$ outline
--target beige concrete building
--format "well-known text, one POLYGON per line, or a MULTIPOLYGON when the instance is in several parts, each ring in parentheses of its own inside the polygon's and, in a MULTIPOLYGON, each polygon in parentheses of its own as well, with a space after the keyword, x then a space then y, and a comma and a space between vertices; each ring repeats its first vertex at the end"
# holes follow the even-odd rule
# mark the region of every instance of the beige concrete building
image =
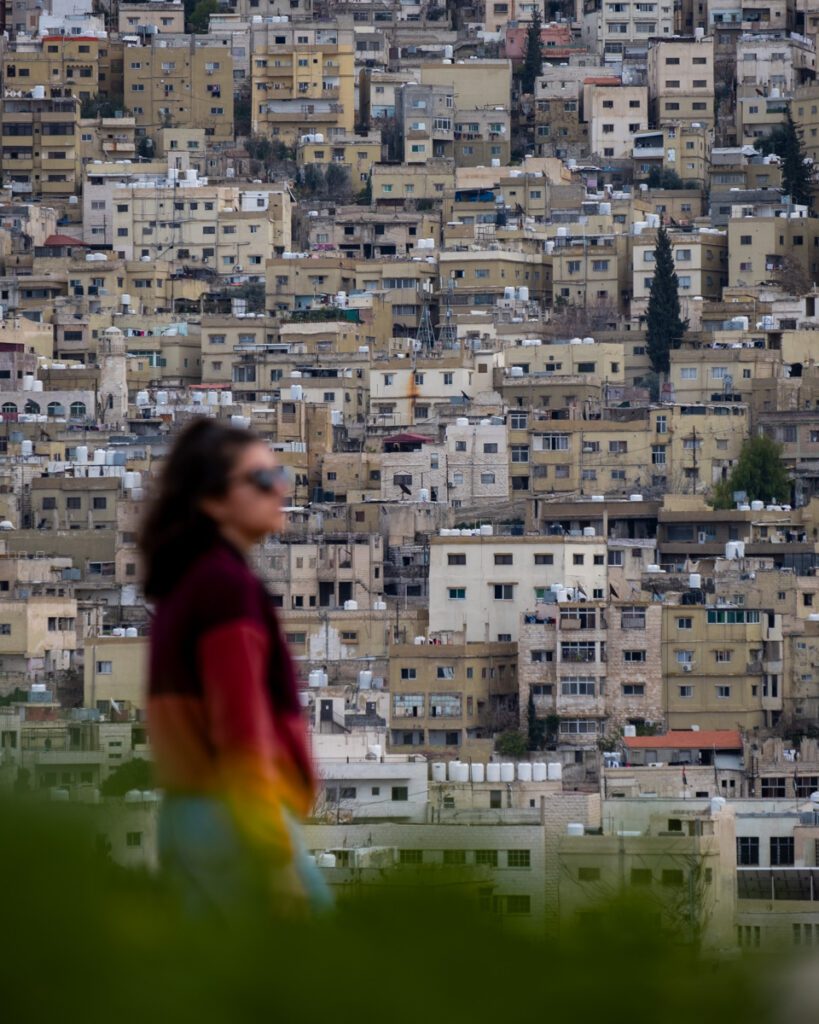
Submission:
POLYGON ((146 3, 129 3, 119 11, 118 27, 120 34, 148 36, 154 34, 184 34, 184 8, 180 0, 150 0, 146 3))
POLYGON ((692 125, 696 123, 712 128, 715 122, 714 103, 714 42, 712 37, 700 39, 652 40, 648 50, 648 84, 651 119, 655 128, 671 123, 692 125))
POLYGON ((513 643, 465 643, 455 638, 446 643, 392 644, 389 651, 390 751, 424 753, 433 758, 456 755, 461 758, 488 759, 492 751, 494 734, 517 724, 517 649, 513 643))
POLYGON ((7 689, 12 690, 24 680, 44 681, 59 672, 64 672, 75 667, 79 644, 77 628, 77 602, 74 598, 40 595, 33 595, 23 599, 4 600, 0 606, 0 673, 7 689))
POLYGON ((13 195, 57 200, 66 199, 78 192, 80 163, 80 104, 78 99, 62 88, 35 87, 28 95, 12 97, 7 93, 0 102, 0 130, 2 134, 2 160, 0 164, 4 180, 10 187, 13 195))
POLYGON ((106 48, 107 41, 104 35, 89 34, 85 35, 56 34, 35 38, 22 38, 5 50, 3 57, 3 78, 6 89, 29 91, 39 86, 48 90, 59 88, 64 96, 74 96, 81 100, 92 99, 100 90, 99 72, 101 64, 100 50, 106 48))
POLYGON ((337 136, 325 142, 318 142, 304 138, 299 141, 296 150, 296 158, 299 166, 317 165, 326 168, 332 165, 338 165, 348 170, 353 191, 363 189, 370 177, 373 165, 380 162, 382 154, 381 133, 377 131, 367 135, 337 136))
POLYGON ((137 135, 153 138, 160 129, 168 127, 202 128, 211 142, 233 141, 233 59, 229 47, 199 45, 196 36, 163 36, 158 34, 151 37, 151 46, 126 47, 124 61, 124 101, 136 119, 137 135))
POLYGON ((251 72, 252 128, 255 133, 267 135, 293 148, 304 134, 322 135, 328 140, 352 135, 354 129, 355 55, 353 32, 327 23, 295 24, 253 25, 251 39, 251 72))
POLYGON ((710 130, 704 127, 670 124, 657 129, 638 133, 633 138, 632 156, 637 176, 641 178, 646 177, 653 171, 674 171, 687 187, 701 189, 707 181, 710 167, 709 160, 712 139, 710 130))
POLYGON ((519 637, 521 611, 532 611, 554 584, 592 596, 606 588, 606 547, 603 538, 585 537, 439 536, 430 538, 429 560, 430 620, 440 632, 463 632, 467 643, 514 640, 519 637))
POLYGON ((776 279, 776 275, 784 270, 791 280, 799 272, 808 282, 817 279, 819 268, 814 243, 819 231, 803 207, 788 207, 781 203, 756 204, 746 211, 742 206, 733 206, 728 228, 729 274, 731 283, 750 286, 763 284, 776 279))
POLYGON ((108 713, 115 704, 122 711, 134 713, 145 709, 147 694, 146 686, 148 659, 148 640, 144 637, 114 636, 95 636, 86 641, 84 655, 84 706, 108 713))
POLYGON ((178 260, 208 268, 221 275, 263 278, 269 256, 289 250, 291 243, 291 195, 277 186, 211 186, 199 181, 195 171, 186 172, 182 183, 173 168, 167 179, 160 183, 140 181, 115 189, 113 195, 113 243, 115 251, 124 259, 156 258, 172 254, 178 260))
MULTIPOLYGON (((716 229, 702 228, 695 232, 670 231, 669 235, 681 299, 697 296, 713 299, 721 298, 723 289, 729 282, 729 258, 728 233, 716 229)), ((653 274, 656 233, 652 231, 644 232, 635 238, 632 249, 633 267, 631 317, 643 315, 647 306, 653 274)))
POLYGON ((584 118, 589 124, 589 147, 592 154, 615 159, 631 157, 635 134, 648 128, 648 94, 645 86, 624 86, 618 81, 611 85, 595 84, 592 78, 592 84, 584 85, 583 107, 584 118))
POLYGON ((781 615, 766 610, 725 604, 712 606, 692 605, 664 605, 663 610, 663 671, 666 689, 665 699, 669 728, 685 728, 695 724, 704 728, 771 727, 781 715, 783 704, 783 643, 781 615))

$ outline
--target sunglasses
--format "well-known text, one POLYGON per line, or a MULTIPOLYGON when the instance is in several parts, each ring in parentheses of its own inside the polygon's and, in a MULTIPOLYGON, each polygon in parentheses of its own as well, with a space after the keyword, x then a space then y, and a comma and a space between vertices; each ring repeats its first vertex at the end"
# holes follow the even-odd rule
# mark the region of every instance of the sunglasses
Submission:
POLYGON ((288 467, 283 466, 268 468, 261 468, 250 471, 239 479, 254 486, 258 491, 267 494, 290 487, 292 482, 292 476, 288 467))

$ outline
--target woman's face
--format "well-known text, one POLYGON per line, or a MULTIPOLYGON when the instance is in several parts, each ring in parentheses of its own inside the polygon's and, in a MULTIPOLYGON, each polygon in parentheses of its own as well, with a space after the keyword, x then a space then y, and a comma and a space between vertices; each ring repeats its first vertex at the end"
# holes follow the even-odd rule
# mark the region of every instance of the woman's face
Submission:
POLYGON ((223 497, 206 499, 202 504, 204 511, 216 521, 224 535, 243 548, 256 544, 269 534, 281 532, 285 522, 283 507, 290 488, 274 454, 263 441, 244 446, 239 453, 229 479, 228 489, 223 497))

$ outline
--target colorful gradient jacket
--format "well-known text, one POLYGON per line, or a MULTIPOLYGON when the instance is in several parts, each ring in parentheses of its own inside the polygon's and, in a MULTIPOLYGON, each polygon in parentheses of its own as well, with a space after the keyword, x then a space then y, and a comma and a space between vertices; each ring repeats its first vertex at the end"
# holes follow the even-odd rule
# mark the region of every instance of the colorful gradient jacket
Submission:
POLYGON ((157 602, 151 634, 148 715, 158 783, 168 794, 211 795, 227 800, 241 833, 253 846, 279 864, 289 861, 291 849, 283 808, 301 817, 310 811, 314 790, 314 776, 298 699, 296 675, 269 594, 237 550, 221 540, 193 564, 171 594, 157 602))

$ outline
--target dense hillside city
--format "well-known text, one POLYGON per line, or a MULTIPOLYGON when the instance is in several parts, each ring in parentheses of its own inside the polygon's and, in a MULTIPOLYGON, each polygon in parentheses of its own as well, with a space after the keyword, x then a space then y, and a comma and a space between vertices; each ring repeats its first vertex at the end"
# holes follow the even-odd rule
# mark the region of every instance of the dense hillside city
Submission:
POLYGON ((819 944, 819 468, 819 85, 816 80, 818 0, 484 0, 4 0, 0 75, 0 789, 93 807, 116 864, 154 869, 159 791, 152 783, 145 686, 151 607, 142 594, 137 538, 143 507, 178 429, 202 416, 258 432, 292 476, 286 530, 260 546, 254 565, 274 596, 297 667, 321 788, 304 834, 315 863, 342 895, 381 879, 457 878, 482 909, 536 931, 560 929, 620 885, 651 895, 665 923, 715 950, 819 944))

